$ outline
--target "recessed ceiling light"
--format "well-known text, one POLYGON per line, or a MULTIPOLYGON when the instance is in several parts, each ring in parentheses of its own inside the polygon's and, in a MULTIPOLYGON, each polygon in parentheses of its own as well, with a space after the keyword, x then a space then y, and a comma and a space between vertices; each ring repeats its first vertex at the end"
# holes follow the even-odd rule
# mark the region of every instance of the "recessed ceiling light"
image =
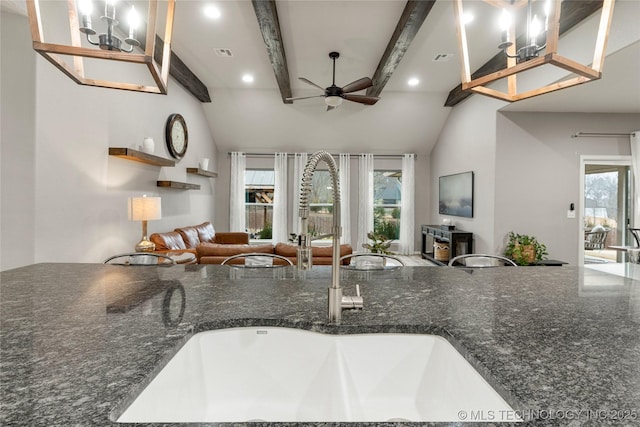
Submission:
POLYGON ((254 81, 254 77, 252 75, 248 74, 244 74, 242 77, 243 82, 248 83, 252 83, 254 81))
POLYGON ((464 25, 468 24, 474 20, 474 16, 470 13, 464 13, 463 18, 463 23, 464 25))
POLYGON ((204 7, 204 14, 208 17, 212 19, 216 19, 220 18, 221 14, 220 10, 215 5, 209 4, 204 7))
POLYGON ((420 80, 418 78, 412 77, 414 78, 410 78, 407 83, 411 86, 415 86, 419 84, 420 80))

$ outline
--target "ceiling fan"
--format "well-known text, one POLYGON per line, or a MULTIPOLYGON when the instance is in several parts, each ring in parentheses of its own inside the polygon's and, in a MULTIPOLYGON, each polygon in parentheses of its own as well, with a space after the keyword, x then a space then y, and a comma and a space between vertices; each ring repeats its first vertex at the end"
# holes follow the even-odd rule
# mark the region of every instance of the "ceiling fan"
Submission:
POLYGON ((373 86, 373 82, 370 78, 366 77, 361 78, 348 84, 343 87, 339 87, 335 85, 335 61, 339 56, 339 52, 330 52, 329 56, 333 61, 333 84, 325 89, 318 85, 303 77, 299 77, 300 80, 324 91, 324 94, 314 96, 291 98, 285 98, 290 101, 313 98, 324 97, 327 107, 327 111, 334 109, 341 104, 343 99, 368 105, 374 105, 379 99, 379 97, 350 94, 373 86))

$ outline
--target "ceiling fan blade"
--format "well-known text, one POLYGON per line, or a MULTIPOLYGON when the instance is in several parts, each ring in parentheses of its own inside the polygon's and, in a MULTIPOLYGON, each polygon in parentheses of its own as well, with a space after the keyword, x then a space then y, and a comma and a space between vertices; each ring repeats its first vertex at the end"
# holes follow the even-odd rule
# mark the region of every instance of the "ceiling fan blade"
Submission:
POLYGON ((349 93, 354 92, 368 88, 374 85, 371 79, 367 77, 364 77, 348 84, 342 88, 342 93, 349 93))
POLYGON ((306 83, 316 87, 322 90, 323 91, 325 91, 325 88, 322 87, 317 84, 314 83, 307 79, 303 77, 299 77, 299 81, 300 80, 306 83))
POLYGON ((287 101, 292 101, 299 100, 308 99, 312 98, 325 97, 325 95, 317 95, 315 96, 300 97, 292 98, 286 98, 287 101))
POLYGON ((368 105, 373 105, 381 98, 377 97, 362 95, 353 95, 345 94, 347 95, 343 95, 343 98, 348 100, 351 101, 360 103, 368 105))

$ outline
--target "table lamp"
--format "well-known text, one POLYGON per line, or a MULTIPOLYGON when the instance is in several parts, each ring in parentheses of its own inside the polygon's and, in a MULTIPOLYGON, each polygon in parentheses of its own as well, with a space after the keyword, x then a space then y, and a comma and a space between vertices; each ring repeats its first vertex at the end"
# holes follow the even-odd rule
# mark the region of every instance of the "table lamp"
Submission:
POLYGON ((157 220, 161 219, 161 197, 148 197, 145 195, 141 197, 129 197, 129 219, 133 221, 142 221, 142 239, 135 247, 136 252, 150 252, 155 250, 155 244, 147 239, 147 221, 152 220, 157 220))

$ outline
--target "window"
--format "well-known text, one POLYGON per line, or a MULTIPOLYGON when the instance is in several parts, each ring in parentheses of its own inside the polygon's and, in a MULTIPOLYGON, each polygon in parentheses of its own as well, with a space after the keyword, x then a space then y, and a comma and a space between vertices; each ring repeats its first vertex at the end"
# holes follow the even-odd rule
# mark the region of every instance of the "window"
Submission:
POLYGON ((332 181, 328 170, 316 170, 313 175, 312 182, 312 187, 309 200, 310 213, 309 214, 309 233, 312 237, 321 235, 330 234, 332 230, 333 216, 333 196, 332 181))
POLYGON ((399 239, 400 231, 401 187, 401 171, 397 170, 391 171, 374 171, 374 233, 382 235, 391 240, 399 239))
POLYGON ((272 239, 273 210, 275 174, 273 170, 245 170, 245 205, 246 227, 251 239, 272 239))

